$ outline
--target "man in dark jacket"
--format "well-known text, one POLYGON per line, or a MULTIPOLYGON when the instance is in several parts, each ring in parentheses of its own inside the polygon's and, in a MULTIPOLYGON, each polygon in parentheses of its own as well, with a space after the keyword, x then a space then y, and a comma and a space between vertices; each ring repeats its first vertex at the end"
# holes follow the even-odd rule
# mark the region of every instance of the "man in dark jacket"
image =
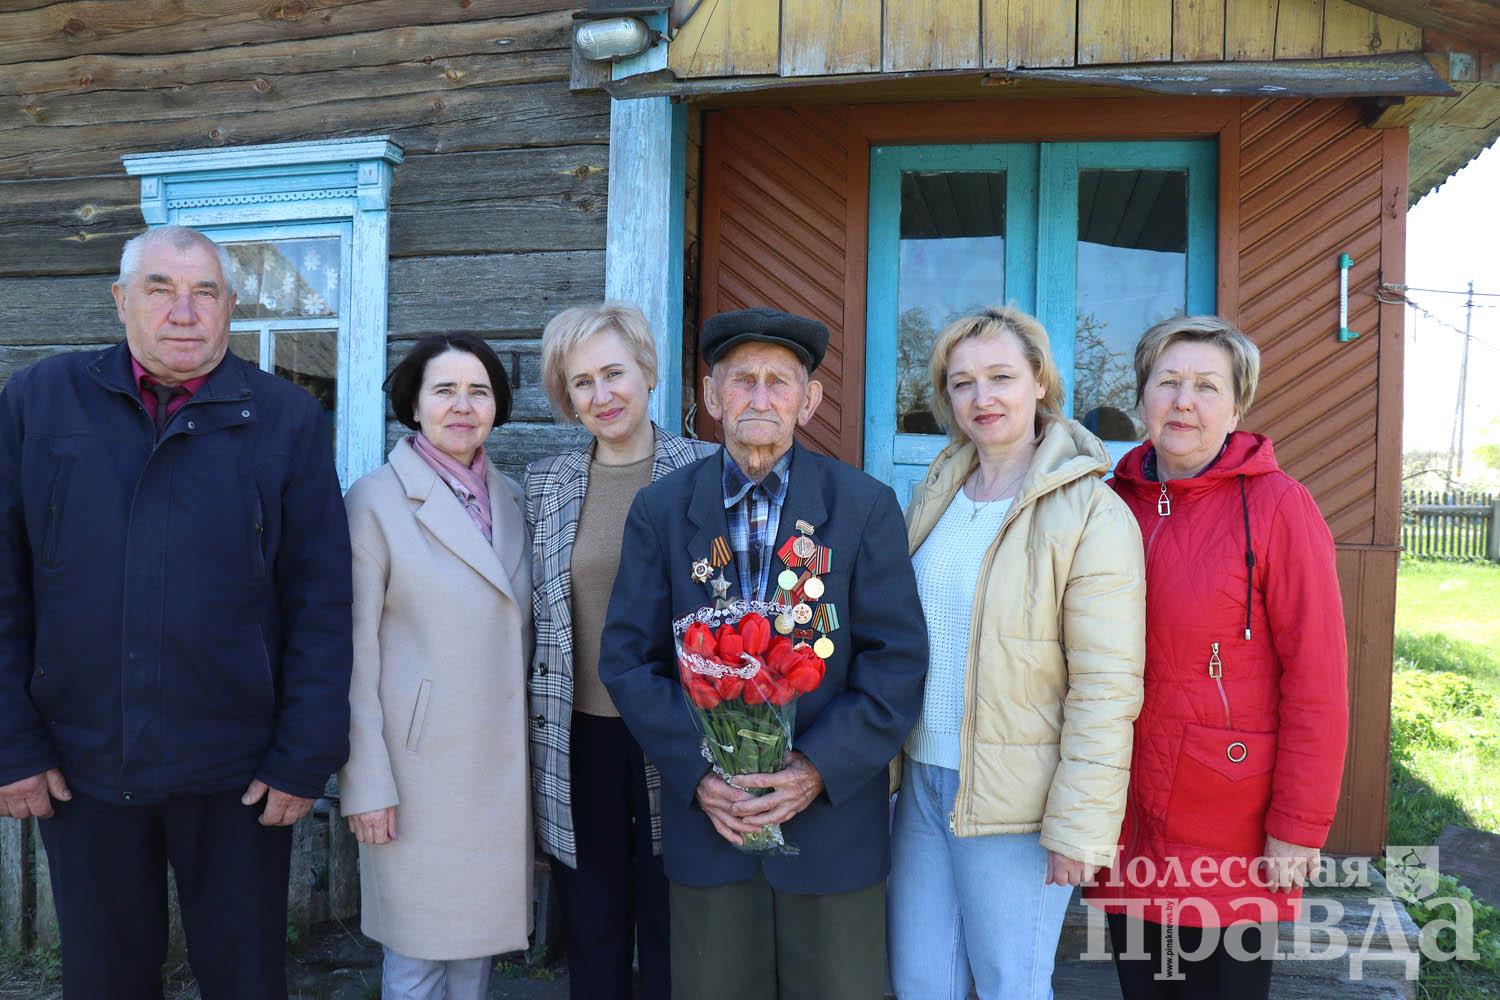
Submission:
POLYGON ((157 999, 167 940, 166 865, 173 866, 193 968, 207 1000, 285 998, 284 945, 291 830, 347 756, 351 581, 348 533, 326 425, 316 401, 302 390, 227 353, 233 296, 223 252, 199 232, 176 226, 153 230, 127 243, 113 292, 127 339, 109 350, 56 355, 16 374, 0 394, 0 815, 40 818, 62 935, 64 990, 69 998, 157 999))
POLYGON ((638 493, 627 519, 619 570, 602 641, 599 671, 627 725, 662 775, 663 854, 670 892, 673 994, 731 1000, 816 997, 820 1000, 870 1000, 884 995, 885 879, 889 866, 887 764, 895 757, 919 713, 928 656, 926 631, 896 496, 866 474, 794 443, 795 428, 807 425, 821 398, 821 385, 810 377, 826 350, 828 329, 816 321, 763 308, 716 315, 703 326, 699 349, 712 370, 704 384, 703 405, 724 428, 724 450, 659 480, 638 493), (708 767, 677 674, 672 621, 724 598, 773 601, 792 610, 777 617, 776 631, 811 647, 827 668, 822 684, 796 702, 794 747, 784 771, 727 782, 708 767), (741 838, 779 822, 796 856, 741 853, 741 838), (757 799, 745 788, 768 789, 757 799))

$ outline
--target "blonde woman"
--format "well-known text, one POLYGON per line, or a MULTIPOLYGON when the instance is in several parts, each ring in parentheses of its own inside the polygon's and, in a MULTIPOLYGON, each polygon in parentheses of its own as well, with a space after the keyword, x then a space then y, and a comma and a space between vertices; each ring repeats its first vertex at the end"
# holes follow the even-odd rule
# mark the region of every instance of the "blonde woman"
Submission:
POLYGON ((1144 633, 1144 581, 1141 537, 1127 508, 1102 481, 1110 463, 1099 440, 1062 414, 1062 389, 1046 332, 1038 321, 1012 307, 965 316, 941 331, 929 363, 935 414, 952 441, 933 462, 908 511, 908 542, 929 633, 930 657, 921 718, 906 743, 904 777, 896 807, 889 900, 892 979, 901 1000, 964 999, 972 986, 982 1000, 1050 997, 1053 957, 1071 890, 1110 858, 1124 810, 1135 716, 1140 707, 1144 633))
POLYGON ((539 844, 552 857, 568 945, 571 996, 577 1000, 629 1000, 632 996, 632 955, 639 954, 640 1000, 664 1000, 670 995, 667 884, 660 857, 659 778, 626 728, 599 678, 600 637, 618 565, 626 515, 637 491, 649 483, 713 451, 713 446, 686 441, 652 424, 647 403, 659 377, 653 335, 640 309, 629 303, 607 302, 564 310, 548 323, 543 333, 542 375, 555 415, 561 423, 581 424, 593 437, 585 447, 532 464, 525 478, 527 519, 532 528, 532 605, 539 638, 529 679, 532 786, 539 844))

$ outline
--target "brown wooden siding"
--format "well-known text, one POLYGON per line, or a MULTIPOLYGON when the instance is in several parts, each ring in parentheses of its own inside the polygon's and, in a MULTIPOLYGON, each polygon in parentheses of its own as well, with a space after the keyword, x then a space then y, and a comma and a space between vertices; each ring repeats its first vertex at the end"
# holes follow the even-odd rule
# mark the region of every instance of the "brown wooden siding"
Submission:
POLYGON ((1388 785, 1387 760, 1399 498, 1401 311, 1378 303, 1378 282, 1403 280, 1406 152, 1403 132, 1365 128, 1362 107, 1351 101, 1253 101, 1245 104, 1240 120, 1233 254, 1238 278, 1233 303, 1238 322, 1255 338, 1262 351, 1262 382, 1246 426, 1271 436, 1282 466, 1312 491, 1337 541, 1350 657, 1351 732, 1338 823, 1330 836, 1329 850, 1373 854, 1383 845, 1388 785), (1362 335, 1354 343, 1338 344, 1338 255, 1351 254, 1349 324, 1362 335))
MULTIPOLYGON (((864 234, 851 220, 864 217, 870 143, 1215 137, 1219 138, 1219 311, 1243 325, 1264 352, 1260 389, 1248 426, 1271 435, 1285 469, 1308 485, 1335 535, 1350 654, 1351 734, 1339 816, 1327 847, 1331 851, 1374 855, 1384 843, 1400 456, 1401 310, 1376 301, 1377 282, 1403 280, 1407 140, 1402 129, 1367 129, 1358 101, 1197 101, 1123 100, 972 102, 968 104, 743 108, 706 113, 702 313, 761 302, 842 319, 841 361, 846 370, 862 361, 864 234), (1352 255, 1350 325, 1363 335, 1354 343, 1338 345, 1338 254, 1352 255), (808 246, 827 246, 839 196, 846 226, 842 272, 808 246), (831 171, 839 156, 820 156, 847 117, 852 135, 840 145, 847 169, 843 184, 831 171), (790 125, 807 119, 828 123, 816 145, 779 137, 805 134, 790 125), (838 274, 859 300, 836 298, 838 274), (822 216, 824 229, 808 233, 808 219, 822 216), (786 213, 769 210, 765 201, 791 207, 786 213)), ((861 423, 845 421, 842 438, 834 425, 819 425, 820 448, 859 463, 861 423)), ((847 416, 862 396, 862 380, 844 375, 841 412, 847 416)))
MULTIPOLYGON (((512 475, 533 458, 572 446, 581 434, 554 425, 540 384, 538 335, 548 317, 563 306, 599 299, 603 291, 609 116, 606 96, 568 92, 572 9, 568 0, 480 0, 460 5, 328 1, 312 16, 304 4, 242 6, 145 0, 137 4, 58 3, 0 14, 0 195, 0 385, 16 368, 58 350, 110 343, 121 336, 108 290, 124 239, 142 230, 138 181, 123 175, 121 154, 388 133, 408 154, 396 171, 391 202, 389 364, 425 333, 462 330, 485 336, 520 377, 512 423, 491 436, 490 453, 512 475)), ((405 432, 391 421, 389 437, 405 432)))
MULTIPOLYGON (((706 116, 705 137, 701 319, 720 312, 756 306, 772 306, 822 320, 830 329, 829 349, 818 375, 826 394, 803 438, 813 448, 857 465, 861 463, 863 404, 863 231, 865 201, 859 173, 852 168, 847 108, 814 106, 789 109, 714 112, 706 116), (857 231, 861 247, 851 256, 848 237, 851 224, 857 231)), ((718 440, 713 422, 700 410, 699 435, 718 440)))

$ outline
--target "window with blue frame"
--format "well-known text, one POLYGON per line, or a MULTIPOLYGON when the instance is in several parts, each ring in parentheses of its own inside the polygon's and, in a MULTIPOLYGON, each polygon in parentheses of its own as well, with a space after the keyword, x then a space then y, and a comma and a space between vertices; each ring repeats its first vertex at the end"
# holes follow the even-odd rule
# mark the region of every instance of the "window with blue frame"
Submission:
POLYGON ((932 415, 927 364, 935 335, 951 320, 982 307, 1010 302, 1037 315, 1047 328, 1065 389, 1068 412, 1100 436, 1116 458, 1144 435, 1134 404, 1133 349, 1138 338, 1152 323, 1175 314, 1213 311, 1215 299, 1216 150, 1213 141, 876 147, 871 162, 866 383, 865 468, 893 485, 904 503, 945 440, 932 415))
POLYGON ((231 319, 230 351, 306 389, 323 407, 334 444, 340 480, 345 487, 382 463, 384 451, 384 402, 380 387, 385 373, 389 193, 392 169, 403 159, 400 149, 383 137, 145 154, 124 157, 127 172, 142 178, 142 211, 148 225, 178 224, 196 227, 228 249, 238 300, 231 319))

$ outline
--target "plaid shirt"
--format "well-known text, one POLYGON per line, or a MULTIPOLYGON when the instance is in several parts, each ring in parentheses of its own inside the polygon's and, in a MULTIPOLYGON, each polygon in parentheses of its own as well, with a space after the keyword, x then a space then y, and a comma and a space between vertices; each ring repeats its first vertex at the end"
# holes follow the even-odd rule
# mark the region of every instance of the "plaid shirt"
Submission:
POLYGON ((723 464, 723 490, 730 546, 734 553, 743 597, 760 600, 766 597, 774 542, 778 532, 780 514, 785 500, 792 452, 788 449, 759 484, 750 480, 725 450, 723 464))
MULTIPOLYGON (((570 867, 577 867, 571 795, 570 747, 573 694, 571 575, 572 549, 587 490, 593 444, 530 464, 525 472, 526 520, 532 536, 532 603, 536 645, 528 678, 531 785, 537 838, 543 850, 570 867)), ((651 481, 713 453, 717 445, 680 438, 656 427, 651 481)), ((654 850, 660 852, 660 777, 648 760, 646 770, 654 850)))

